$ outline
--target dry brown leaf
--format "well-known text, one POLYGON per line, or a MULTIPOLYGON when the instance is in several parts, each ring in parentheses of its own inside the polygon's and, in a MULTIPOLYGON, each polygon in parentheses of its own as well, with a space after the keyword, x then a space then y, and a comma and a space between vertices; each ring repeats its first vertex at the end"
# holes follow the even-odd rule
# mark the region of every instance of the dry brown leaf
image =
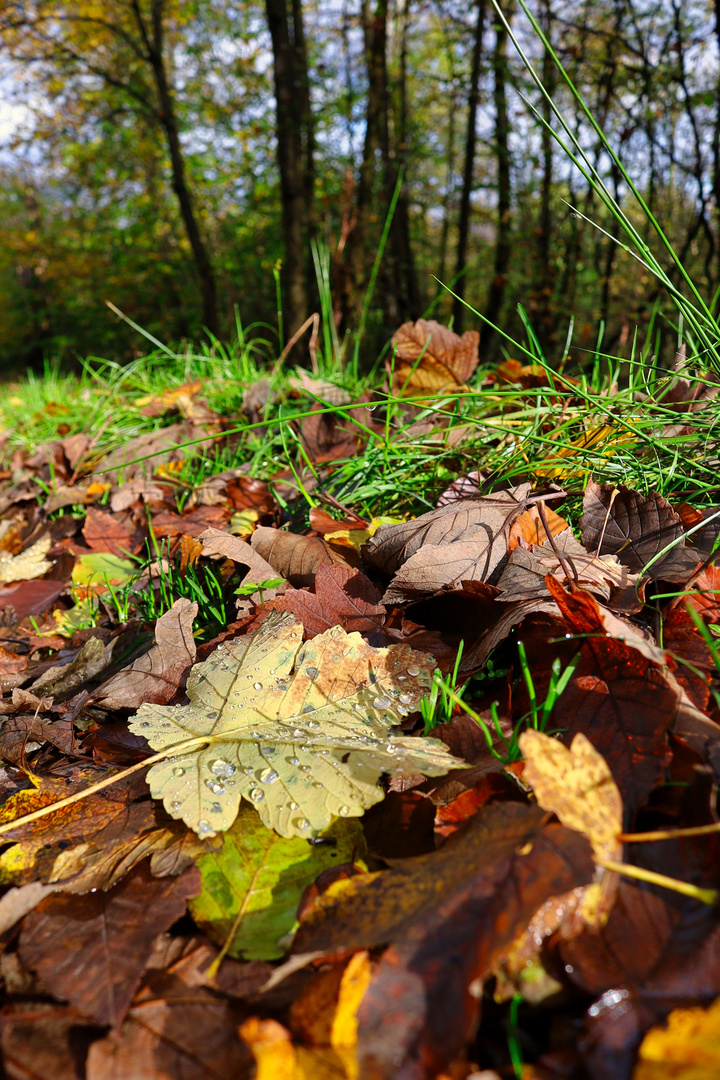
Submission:
POLYGON ((116 518, 93 507, 88 507, 82 533, 87 544, 91 550, 101 552, 109 552, 124 558, 133 553, 136 549, 132 542, 132 538, 129 529, 116 518))
POLYGON ((252 548, 273 567, 273 577, 278 574, 288 580, 294 587, 312 586, 318 569, 325 564, 348 565, 347 560, 320 537, 307 537, 267 527, 258 527, 252 535, 251 542, 252 548))
POLYGON ((111 892, 97 892, 80 897, 73 895, 57 895, 46 898, 24 919, 19 948, 22 962, 38 975, 55 997, 69 1001, 84 1015, 102 1024, 120 1025, 128 1009, 152 951, 154 939, 185 913, 187 899, 200 891, 200 873, 194 866, 178 878, 154 878, 144 865, 136 868, 111 892))
POLYGON ((145 701, 163 705, 175 695, 196 656, 196 648, 192 633, 193 623, 198 610, 198 604, 182 597, 157 622, 155 628, 155 643, 147 653, 99 687, 96 693, 96 700, 103 708, 112 709, 119 708, 136 709, 145 701))
POLYGON ((448 389, 462 387, 473 374, 478 364, 479 332, 467 330, 461 337, 436 321, 420 319, 414 323, 410 322, 403 324, 393 336, 394 358, 385 361, 389 379, 392 373, 392 393, 396 395, 409 396, 438 393, 448 389))
POLYGON ((499 600, 506 602, 516 602, 549 596, 545 578, 549 573, 567 586, 574 582, 578 586, 601 596, 606 600, 610 599, 613 589, 628 589, 634 587, 640 575, 633 574, 612 555, 597 556, 588 552, 574 537, 569 528, 554 537, 555 549, 549 542, 533 545, 529 551, 523 547, 514 547, 497 585, 500 592, 499 600), (569 578, 556 552, 555 547, 569 572, 569 578))

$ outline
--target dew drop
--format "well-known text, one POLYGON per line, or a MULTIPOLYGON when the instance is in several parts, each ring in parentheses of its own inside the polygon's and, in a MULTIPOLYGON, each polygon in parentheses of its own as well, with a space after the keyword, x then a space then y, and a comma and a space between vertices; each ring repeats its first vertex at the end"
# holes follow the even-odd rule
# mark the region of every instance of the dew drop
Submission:
POLYGON ((308 820, 304 818, 298 818, 294 823, 297 828, 304 831, 310 828, 310 824, 308 820))
POLYGON ((290 759, 289 763, 294 766, 296 766, 300 764, 300 762, 299 758, 295 757, 294 757, 290 759))
POLYGON ((319 729, 320 725, 317 721, 315 721, 311 720, 307 722, 307 727, 310 729, 314 730, 319 729))
POLYGON ((206 786, 213 794, 217 795, 221 795, 225 793, 226 789, 224 785, 214 780, 209 779, 205 781, 206 786))
POLYGON ((236 771, 236 767, 231 763, 222 758, 218 758, 213 761, 210 766, 210 772, 217 776, 226 777, 232 776, 236 771))
POLYGON ((261 753, 269 755, 275 753, 275 747, 269 745, 260 747, 261 753))
POLYGON ((213 813, 222 813, 222 808, 220 802, 214 802, 210 807, 210 811, 213 813))
POLYGON ((391 699, 385 696, 377 696, 373 701, 373 707, 378 710, 385 709, 391 706, 391 699))
POLYGON ((176 799, 174 800, 173 800, 171 804, 171 808, 173 811, 177 811, 181 809, 181 804, 180 800, 176 799))
POLYGON ((400 702, 404 704, 409 704, 412 700, 412 695, 407 692, 402 692, 399 696, 400 702))
POLYGON ((215 719, 219 716, 217 712, 210 712, 206 714, 209 719, 215 719))
POLYGON ((318 789, 318 790, 323 788, 323 784, 317 781, 312 784, 313 788, 318 789))
POLYGON ((298 738, 302 738, 306 736, 307 732, 302 729, 296 728, 293 733, 294 737, 298 738))
POLYGON ((307 705, 303 707, 302 712, 303 714, 312 713, 315 711, 314 707, 310 705, 307 705))
POLYGON ((309 678, 314 679, 318 676, 319 670, 316 666, 308 665, 305 670, 309 678))
POLYGON ((200 835, 204 835, 209 833, 213 831, 212 827, 208 821, 201 819, 198 823, 198 828, 197 830, 200 835))
POLYGON ((412 677, 417 677, 420 673, 420 668, 416 665, 409 665, 407 669, 407 674, 412 677))
POLYGON ((254 774, 254 770, 252 767, 248 767, 244 769, 244 773, 249 776, 253 776, 254 774))
POLYGON ((350 808, 344 805, 339 807, 338 812, 340 816, 347 817, 350 812, 350 808))
POLYGON ((257 691, 261 691, 263 688, 263 684, 259 682, 255 682, 252 687, 257 691))
POLYGON ((151 723, 149 721, 145 721, 140 724, 140 727, 145 728, 147 728, 151 727, 151 723))
POLYGON ((173 768, 173 773, 176 777, 180 777, 184 776, 185 772, 184 768, 178 766, 178 767, 173 768))
POLYGON ((394 753, 398 749, 396 745, 392 743, 388 743, 385 748, 386 752, 390 753, 394 753))
POLYGON ((311 771, 311 770, 310 766, 304 765, 300 767, 300 771, 302 771, 306 773, 311 771))
POLYGON ((290 802, 289 805, 289 809, 293 811, 298 809, 300 805, 295 802, 290 802))
POLYGON ((253 788, 249 793, 249 797, 253 802, 258 803, 264 800, 264 793, 258 788, 253 788))
POLYGON ((259 779, 261 783, 266 784, 274 783, 278 778, 278 774, 276 770, 269 768, 265 768, 259 775, 259 779))

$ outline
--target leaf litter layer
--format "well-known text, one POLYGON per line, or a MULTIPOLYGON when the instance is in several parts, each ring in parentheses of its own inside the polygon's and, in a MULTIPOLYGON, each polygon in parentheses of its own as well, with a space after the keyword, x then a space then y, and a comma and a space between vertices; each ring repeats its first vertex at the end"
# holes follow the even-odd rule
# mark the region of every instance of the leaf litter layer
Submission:
POLYGON ((510 1077, 522 1058, 533 1077, 613 1076, 648 1076, 663 1031, 712 1031, 714 1011, 702 1012, 720 992, 716 792, 720 766, 717 542, 720 514, 712 499, 715 382, 662 376, 639 362, 623 380, 573 379, 536 361, 478 369, 477 339, 422 320, 400 328, 384 385, 329 371, 259 381, 222 413, 218 388, 195 363, 118 384, 117 425, 29 446, 12 436, 13 470, 0 491, 0 838, 0 970, 6 1001, 0 1020, 0 1048, 8 1074, 59 1077, 273 1076, 467 1078, 482 1068, 510 1077))

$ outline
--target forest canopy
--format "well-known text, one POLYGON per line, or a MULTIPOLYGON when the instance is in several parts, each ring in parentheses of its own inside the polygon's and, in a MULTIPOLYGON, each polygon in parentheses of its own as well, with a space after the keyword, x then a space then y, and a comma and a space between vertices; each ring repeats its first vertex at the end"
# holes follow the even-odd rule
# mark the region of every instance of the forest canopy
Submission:
MULTIPOLYGON (((324 302, 341 332, 357 325, 376 269, 368 320, 368 362, 399 323, 428 314, 461 329, 481 324, 446 287, 494 323, 516 329, 522 304, 544 349, 560 352, 573 318, 575 345, 591 348, 602 331, 606 348, 628 355, 636 327, 647 324, 655 307, 667 304, 652 276, 621 250, 597 196, 555 143, 548 125, 557 124, 488 1, 421 0, 102 0, 6 2, 0 8, 0 356, 3 364, 92 355, 129 359, 147 344, 109 313, 106 300, 165 343, 235 334, 236 318, 276 326, 281 303, 284 341, 324 302)), ((531 1, 527 6, 701 291, 711 299, 720 285, 720 27, 710 6, 693 0, 531 1)), ((651 227, 632 204, 618 164, 611 161, 521 8, 509 0, 501 8, 548 90, 608 186, 644 237, 651 227)), ((484 355, 500 346, 487 324, 480 345, 484 355)))

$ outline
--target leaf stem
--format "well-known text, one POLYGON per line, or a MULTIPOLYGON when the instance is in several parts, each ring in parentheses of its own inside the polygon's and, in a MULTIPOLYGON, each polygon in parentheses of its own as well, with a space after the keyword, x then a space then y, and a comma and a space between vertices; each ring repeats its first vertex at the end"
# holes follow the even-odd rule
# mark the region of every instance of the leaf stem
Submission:
POLYGON ((198 748, 211 741, 207 737, 203 736, 181 742, 168 747, 136 764, 59 801, 48 805, 32 812, 0 825, 0 835, 10 832, 21 826, 39 819, 67 806, 71 805, 94 794, 139 771, 176 753, 198 748))
POLYGON ((711 889, 704 889, 686 882, 636 866, 611 860, 595 859, 596 864, 608 870, 613 871, 638 880, 657 885, 682 894, 711 906, 715 904, 718 898, 718 891, 711 889))

